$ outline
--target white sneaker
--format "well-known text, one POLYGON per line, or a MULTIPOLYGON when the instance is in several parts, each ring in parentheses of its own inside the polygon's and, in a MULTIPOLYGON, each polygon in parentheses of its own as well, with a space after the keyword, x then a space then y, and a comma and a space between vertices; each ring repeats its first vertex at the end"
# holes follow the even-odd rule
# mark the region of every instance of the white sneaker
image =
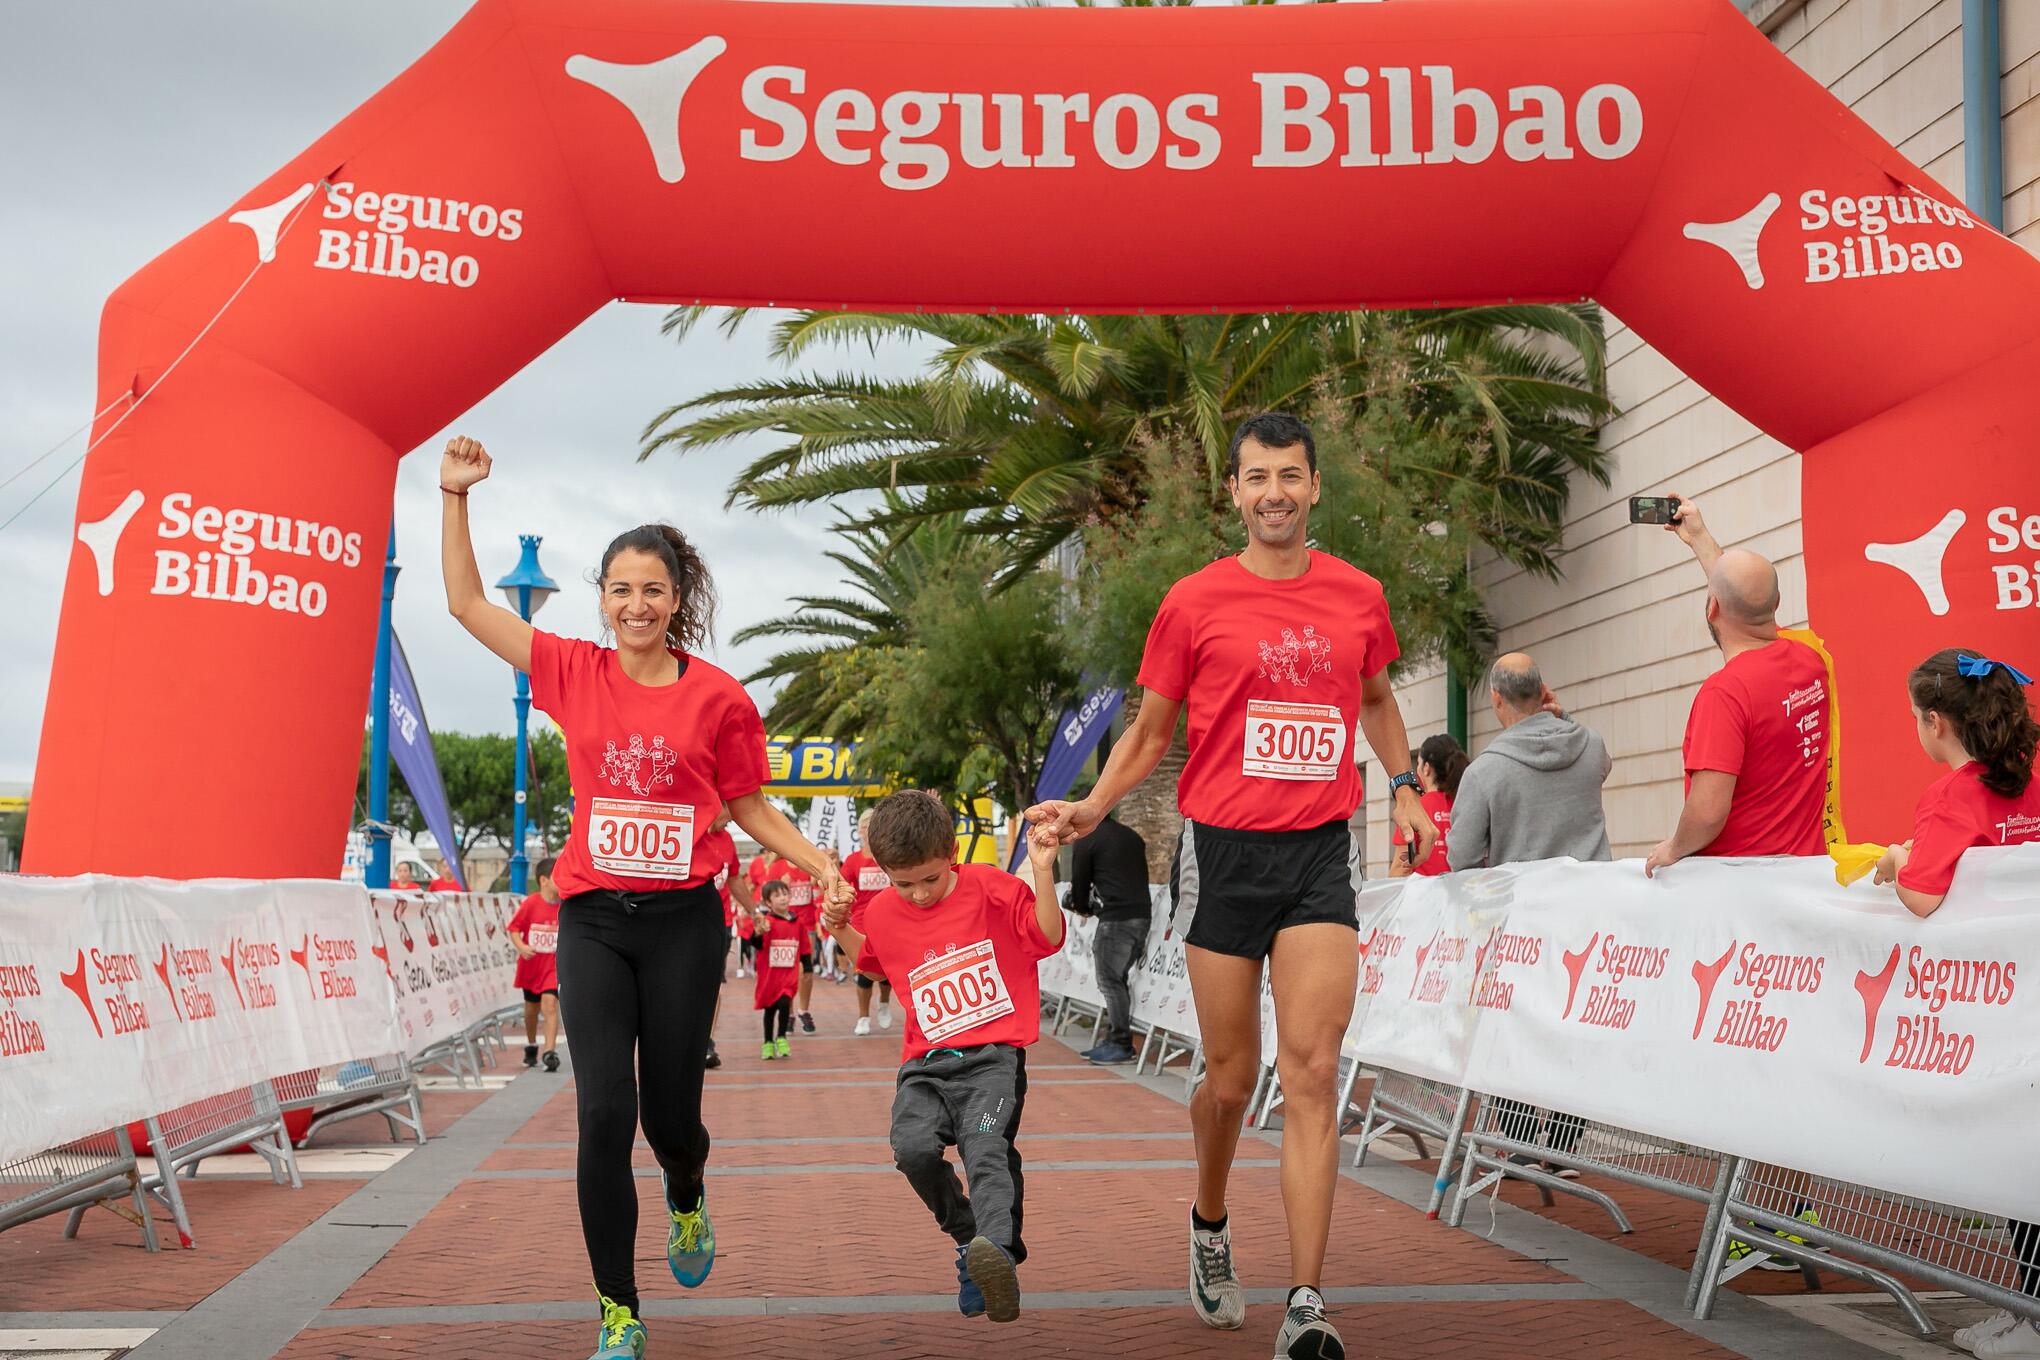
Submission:
POLYGON ((885 1030, 892 1028, 893 1018, 890 1003, 879 1003, 876 1008, 879 1028, 885 1030))
POLYGON ((735 971, 736 978, 741 979, 746 977, 746 971, 740 964, 735 971))
POLYGON ((1194 1220, 1191 1229, 1190 1272, 1190 1293, 1193 1309, 1201 1322, 1210 1327, 1229 1330, 1241 1327, 1245 1319, 1244 1293, 1233 1267, 1228 1226, 1214 1233, 1196 1228, 1194 1220))
POLYGON ((860 1017, 856 1022, 853 1028, 853 1034, 857 1036, 868 1036, 872 1031, 871 1022, 868 1017, 860 1017))
POLYGON ((1317 1290, 1306 1287, 1293 1292, 1284 1322, 1276 1341, 1274 1360, 1344 1360, 1345 1352, 1342 1341, 1335 1329, 1325 1320, 1323 1300, 1317 1290))
POLYGON ((2028 1357, 2040 1357, 2040 1329, 2031 1322, 2019 1320, 2012 1326, 1984 1338, 1975 1344, 1973 1353, 1983 1360, 2024 1360, 2028 1357))
POLYGON ((1983 1340, 2014 1328, 2020 1320, 2008 1310, 2000 1310, 1981 1321, 1956 1331, 1952 1339, 1955 1345, 1962 1350, 1973 1353, 1983 1340))

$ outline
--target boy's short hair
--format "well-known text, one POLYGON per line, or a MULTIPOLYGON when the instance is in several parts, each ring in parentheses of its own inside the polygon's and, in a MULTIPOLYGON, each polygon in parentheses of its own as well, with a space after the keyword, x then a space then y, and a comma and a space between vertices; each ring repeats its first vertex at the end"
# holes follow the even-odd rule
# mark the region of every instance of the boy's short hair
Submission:
POLYGON ((548 857, 538 862, 535 871, 536 877, 543 879, 553 877, 557 861, 556 857, 548 857))
POLYGON ((761 900, 779 896, 790 897, 790 886, 785 879, 773 879, 766 882, 762 887, 760 893, 761 900))
POLYGON ((956 840, 953 818, 934 797, 921 790, 904 790, 887 796, 874 807, 867 839, 867 850, 882 869, 906 869, 939 859, 947 861, 955 857, 956 840))

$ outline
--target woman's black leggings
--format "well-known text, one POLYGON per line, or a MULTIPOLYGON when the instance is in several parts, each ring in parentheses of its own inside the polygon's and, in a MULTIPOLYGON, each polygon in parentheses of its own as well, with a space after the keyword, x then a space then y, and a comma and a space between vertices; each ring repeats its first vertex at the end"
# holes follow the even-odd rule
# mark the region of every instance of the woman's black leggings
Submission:
POLYGON ((670 1180, 670 1194, 684 1208, 696 1203, 711 1142, 701 1117, 704 1065, 722 968, 723 924, 719 897, 712 884, 623 899, 606 891, 576 895, 564 903, 560 916, 557 962, 561 1007, 573 1059, 579 1130, 577 1189, 584 1238, 597 1286, 604 1295, 637 1311, 638 1299, 633 1264, 639 1205, 631 1165, 636 1130, 641 1122, 646 1141, 670 1180))
POLYGON ((780 998, 766 1006, 762 1011, 765 1041, 770 1042, 781 1036, 790 1035, 792 998, 780 998))

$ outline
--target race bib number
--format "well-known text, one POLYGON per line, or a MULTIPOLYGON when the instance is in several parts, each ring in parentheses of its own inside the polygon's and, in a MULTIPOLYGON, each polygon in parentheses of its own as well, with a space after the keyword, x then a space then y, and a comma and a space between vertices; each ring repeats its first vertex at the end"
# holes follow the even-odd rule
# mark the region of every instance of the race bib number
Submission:
POLYGON ((791 940, 776 940, 770 943, 768 954, 768 968, 775 970, 789 969, 798 965, 798 942, 791 940))
POLYGON ((890 879, 885 870, 876 866, 861 867, 857 886, 858 891, 868 893, 881 891, 890 886, 890 879))
POLYGON ((999 970, 990 940, 955 950, 909 972, 909 984, 922 1033, 929 1042, 937 1044, 952 1036, 1013 1013, 1014 1005, 999 970))
POLYGON ((689 874, 693 846, 694 810, 692 806, 657 802, 596 798, 591 801, 586 844, 594 867, 612 873, 641 877, 685 879, 689 874))
POLYGON ((1257 700, 1249 700, 1246 715, 1242 773, 1247 776, 1302 781, 1330 781, 1338 776, 1345 753, 1347 732, 1338 706, 1257 700))
POLYGON ((534 926, 528 934, 528 946, 538 953, 549 954, 557 952, 557 926, 534 926))
POLYGON ((809 882, 789 882, 790 905, 794 907, 806 907, 812 905, 814 898, 814 883, 809 882))

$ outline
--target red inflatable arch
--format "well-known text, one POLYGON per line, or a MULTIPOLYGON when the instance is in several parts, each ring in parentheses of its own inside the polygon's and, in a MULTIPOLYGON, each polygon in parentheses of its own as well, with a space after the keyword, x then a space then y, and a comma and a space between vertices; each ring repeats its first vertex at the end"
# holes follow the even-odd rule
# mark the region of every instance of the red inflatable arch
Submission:
POLYGON ((1841 666, 1855 835, 1895 835, 1927 775, 1900 697, 1903 668, 1935 646, 1961 642, 2040 662, 2040 483, 2024 458, 2040 376, 2040 263, 1987 227, 1784 58, 1724 0, 1437 0, 1433 3, 1155 11, 850 7, 679 0, 482 0, 431 52, 287 166, 123 284, 103 313, 97 434, 112 431, 87 462, 35 786, 32 869, 172 874, 330 875, 350 812, 395 462, 608 301, 946 310, 1332 310, 1594 296, 1748 420, 1804 454, 1804 523, 1812 612, 1841 666))

